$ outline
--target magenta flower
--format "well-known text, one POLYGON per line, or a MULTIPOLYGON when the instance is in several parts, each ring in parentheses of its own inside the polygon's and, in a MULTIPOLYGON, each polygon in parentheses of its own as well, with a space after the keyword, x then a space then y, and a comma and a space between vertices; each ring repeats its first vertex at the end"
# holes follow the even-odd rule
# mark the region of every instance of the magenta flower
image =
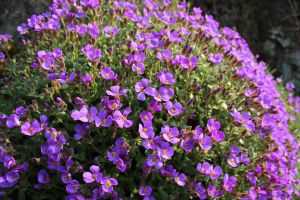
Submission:
POLYGON ((162 84, 168 85, 172 85, 176 82, 176 78, 174 77, 172 73, 166 70, 162 70, 164 71, 161 71, 157 73, 157 77, 162 84))
POLYGON ((141 101, 145 101, 146 98, 144 90, 146 89, 149 83, 149 80, 144 78, 143 79, 135 84, 135 91, 138 92, 137 99, 141 101))
POLYGON ((146 185, 145 185, 141 187, 140 186, 139 193, 141 196, 149 197, 150 196, 152 192, 152 188, 150 186, 146 185))
POLYGON ((88 44, 83 48, 82 47, 82 52, 86 54, 87 57, 90 62, 94 62, 98 60, 99 60, 99 59, 101 56, 101 50, 99 49, 94 48, 92 45, 88 44))
POLYGON ((164 125, 161 129, 161 133, 163 134, 163 137, 166 141, 171 143, 174 144, 178 143, 180 140, 181 139, 177 138, 179 135, 179 131, 177 127, 170 128, 168 125, 164 125))
POLYGON ((132 65, 132 70, 138 74, 140 75, 144 73, 145 69, 144 64, 140 62, 137 63, 132 65))
POLYGON ((100 73, 101 73, 102 77, 106 80, 116 80, 118 76, 115 72, 114 73, 110 67, 106 67, 102 69, 100 73))
POLYGON ((27 122, 24 122, 21 127, 21 131, 24 135, 31 136, 35 135, 37 133, 42 131, 42 129, 39 122, 38 121, 34 119, 31 123, 27 122))
POLYGON ((174 151, 173 147, 170 147, 170 144, 167 142, 163 142, 160 144, 160 148, 159 146, 157 150, 159 157, 160 157, 164 159, 172 159, 170 158, 174 155, 174 151))
POLYGON ((128 116, 131 112, 132 111, 128 108, 126 108, 123 113, 123 114, 118 110, 113 113, 113 121, 116 122, 119 128, 124 128, 122 127, 128 128, 132 126, 133 125, 133 121, 132 120, 128 120, 127 118, 128 116))
POLYGON ((98 127, 102 126, 103 127, 107 127, 111 126, 111 125, 113 121, 113 119, 111 115, 108 115, 106 110, 101 110, 97 113, 99 114, 95 117, 95 126, 98 127))
POLYGON ((100 171, 100 170, 99 166, 93 165, 91 166, 90 167, 90 172, 84 172, 83 175, 83 179, 85 183, 91 183, 95 182, 100 183, 101 179, 103 176, 103 175, 100 171))
POLYGON ((43 169, 39 171, 38 174, 38 182, 41 184, 45 184, 49 183, 50 179, 50 178, 46 170, 44 169, 43 169))
POLYGON ((165 103, 164 106, 167 111, 168 111, 169 115, 173 116, 177 116, 181 114, 182 113, 184 109, 182 105, 178 102, 175 102, 173 105, 173 103, 169 101, 165 103))
POLYGON ((107 177, 103 177, 102 179, 101 177, 102 190, 107 193, 111 193, 113 190, 113 186, 119 185, 118 184, 118 183, 116 179, 107 177))
POLYGON ((212 168, 210 175, 211 179, 214 180, 219 178, 223 173, 222 168, 219 166, 215 166, 217 167, 212 168))
POLYGON ((124 89, 120 90, 120 86, 118 85, 110 87, 110 90, 106 90, 107 95, 112 96, 118 99, 122 96, 127 93, 127 89, 124 89))
POLYGON ((185 174, 181 173, 180 175, 176 175, 174 178, 175 182, 180 186, 185 186, 187 178, 185 174))

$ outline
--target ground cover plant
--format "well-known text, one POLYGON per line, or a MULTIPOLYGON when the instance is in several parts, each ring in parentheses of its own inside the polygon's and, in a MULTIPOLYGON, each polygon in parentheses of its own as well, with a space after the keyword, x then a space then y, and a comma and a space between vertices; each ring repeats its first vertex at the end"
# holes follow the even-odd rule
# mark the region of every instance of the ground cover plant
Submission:
POLYGON ((300 112, 300 98, 293 95, 294 84, 284 84, 267 72, 266 64, 250 51, 246 41, 235 31, 227 27, 220 27, 213 17, 205 14, 198 7, 189 12, 186 3, 172 1, 132 1, 128 2, 93 0, 54 0, 47 13, 34 15, 18 27, 20 39, 15 43, 9 34, 0 35, 0 87, 0 140, 0 185, 2 198, 9 199, 186 199, 292 199, 299 195, 299 179, 297 167, 299 142, 299 124, 296 119, 300 112))

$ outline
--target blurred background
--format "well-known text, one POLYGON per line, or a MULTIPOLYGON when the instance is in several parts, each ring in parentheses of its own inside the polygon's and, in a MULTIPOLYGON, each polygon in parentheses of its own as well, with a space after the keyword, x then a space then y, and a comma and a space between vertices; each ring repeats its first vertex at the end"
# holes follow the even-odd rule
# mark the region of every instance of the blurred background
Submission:
MULTIPOLYGON (((222 26, 228 26, 237 30, 248 42, 254 54, 259 54, 261 60, 265 61, 271 69, 271 71, 275 76, 283 78, 285 82, 293 81, 300 91, 300 0, 208 0, 187 0, 191 7, 201 7, 205 14, 211 14, 219 21, 222 26)), ((16 26, 22 23, 30 16, 35 13, 41 13, 46 11, 51 1, 49 0, 0 0, 0 33, 6 33, 16 34, 16 26)))

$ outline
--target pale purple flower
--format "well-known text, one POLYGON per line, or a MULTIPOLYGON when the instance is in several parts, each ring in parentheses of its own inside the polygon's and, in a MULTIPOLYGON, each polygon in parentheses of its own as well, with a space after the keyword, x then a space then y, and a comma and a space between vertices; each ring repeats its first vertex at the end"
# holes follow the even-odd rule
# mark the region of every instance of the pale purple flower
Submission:
POLYGON ((35 119, 30 123, 28 122, 27 121, 23 123, 21 127, 21 131, 24 135, 31 136, 36 135, 34 134, 38 133, 42 131, 42 129, 39 122, 35 119))
POLYGON ((83 175, 83 179, 85 183, 90 183, 95 182, 100 183, 101 179, 103 176, 101 172, 100 171, 100 167, 95 165, 91 165, 93 166, 90 166, 90 172, 84 172, 83 175))
POLYGON ((111 110, 114 111, 115 110, 119 110, 122 106, 121 100, 120 102, 118 99, 113 99, 115 100, 110 100, 108 103, 107 107, 111 110))
POLYGON ((170 61, 172 58, 172 52, 168 49, 164 49, 160 52, 157 52, 156 55, 157 58, 161 60, 168 61, 170 61))
POLYGON ((84 122, 88 122, 89 121, 88 116, 89 110, 88 112, 88 107, 87 105, 83 105, 81 109, 79 111, 77 110, 73 110, 71 114, 71 116, 74 120, 78 121, 77 120, 84 122))
POLYGON ((137 63, 132 65, 132 70, 138 74, 140 75, 144 73, 145 69, 144 64, 140 62, 137 63))
POLYGON ((213 130, 211 134, 212 134, 212 137, 215 141, 220 142, 224 141, 225 137, 225 136, 224 132, 217 130, 213 130))
POLYGON ((220 64, 224 56, 223 54, 219 53, 220 54, 215 54, 215 55, 211 53, 210 52, 209 59, 214 65, 216 65, 220 64))
POLYGON ((132 111, 128 108, 126 108, 123 113, 123 114, 118 110, 113 113, 113 119, 117 124, 119 128, 124 128, 122 127, 128 128, 132 126, 133 125, 133 121, 132 120, 128 120, 127 118, 128 116, 131 112, 132 111))
POLYGON ((213 197, 215 197, 219 195, 219 193, 216 187, 217 186, 211 185, 209 185, 207 189, 208 196, 213 197))
POLYGON ((146 161, 147 165, 151 167, 153 166, 157 169, 160 169, 163 165, 161 158, 156 154, 150 154, 147 159, 146 161))
POLYGON ((185 186, 187 178, 185 174, 182 173, 174 177, 175 182, 180 186, 185 186))
POLYGON ((231 155, 227 160, 227 162, 230 166, 234 168, 238 167, 238 165, 240 162, 240 161, 239 157, 235 156, 236 155, 231 155))
POLYGON ((167 142, 163 142, 160 144, 160 148, 159 146, 157 150, 159 156, 164 159, 171 159, 172 155, 173 157, 174 151, 173 147, 170 147, 170 144, 167 142))
POLYGON ((197 171, 198 171, 203 174, 208 175, 210 175, 213 169, 213 166, 208 163, 209 162, 205 162, 203 163, 198 163, 197 168, 196 167, 197 171))
POLYGON ((251 117, 248 113, 243 112, 241 113, 239 112, 235 109, 230 113, 231 115, 234 119, 234 121, 236 121, 243 125, 244 125, 244 126, 248 131, 252 131, 255 130, 255 124, 252 122, 251 117))
POLYGON ((182 140, 181 141, 180 146, 184 151, 191 152, 193 150, 194 146, 194 142, 191 138, 187 138, 182 140))
POLYGON ((105 35, 107 38, 111 38, 117 36, 119 32, 118 27, 114 26, 116 27, 106 26, 102 29, 105 31, 105 35))
POLYGON ((157 77, 162 84, 168 85, 172 85, 176 82, 176 78, 174 77, 172 73, 166 70, 162 70, 164 71, 161 71, 157 73, 157 77))
POLYGON ((222 168, 219 166, 214 167, 211 171, 210 176, 212 180, 218 179, 223 173, 222 168))
POLYGON ((135 91, 138 92, 137 99, 141 101, 145 101, 146 98, 144 90, 146 89, 149 83, 149 80, 144 78, 143 79, 135 84, 135 91))
POLYGON ((143 126, 142 124, 139 124, 139 133, 141 138, 145 139, 149 139, 153 138, 155 133, 154 132, 152 125, 153 124, 147 124, 143 126))
POLYGON ((102 189, 104 192, 109 193, 113 192, 113 186, 114 186, 118 185, 118 181, 116 179, 107 177, 104 177, 101 179, 102 189))
POLYGON ((225 174, 223 180, 223 186, 224 190, 228 192, 232 192, 233 188, 235 187, 237 183, 237 179, 233 176, 229 176, 228 174, 225 174))
POLYGON ((100 73, 101 73, 102 77, 106 80, 116 80, 118 76, 115 72, 114 73, 110 67, 106 67, 102 69, 100 73))
POLYGON ((161 129, 161 133, 163 134, 163 137, 166 141, 171 143, 174 144, 178 143, 181 140, 177 137, 179 136, 179 131, 177 127, 170 128, 168 125, 164 125, 161 129))
POLYGON ((21 125, 21 121, 19 120, 19 116, 15 114, 11 114, 8 118, 6 122, 7 127, 9 128, 13 128, 17 126, 20 126, 21 125))
POLYGON ((219 130, 221 126, 219 122, 217 120, 213 119, 209 119, 207 123, 207 128, 210 133, 211 133, 215 130, 219 130))
POLYGON ((143 123, 146 124, 152 124, 153 115, 149 112, 145 111, 144 111, 142 112, 141 112, 139 116, 143 123))
POLYGON ((99 34, 99 29, 97 24, 96 23, 94 24, 88 24, 89 33, 91 37, 91 38, 96 39, 98 38, 99 34))
POLYGON ((141 196, 149 197, 150 196, 152 192, 152 188, 150 186, 146 185, 145 185, 141 187, 140 186, 139 193, 141 196))
POLYGON ((182 113, 184 109, 182 105, 178 102, 173 103, 169 101, 165 103, 164 106, 167 111, 168 111, 169 115, 173 116, 177 116, 181 114, 182 113))
POLYGON ((114 86, 112 86, 111 85, 110 90, 106 90, 107 95, 112 96, 118 99, 119 98, 125 94, 127 93, 127 89, 124 89, 120 90, 120 86, 118 85, 114 86))
POLYGON ((88 44, 86 46, 85 45, 83 49, 82 47, 82 52, 86 54, 87 57, 90 62, 94 62, 98 60, 99 60, 99 59, 101 56, 101 50, 99 49, 94 48, 92 45, 88 44))
POLYGON ((106 110, 101 110, 97 113, 99 114, 95 117, 95 126, 98 127, 102 126, 103 127, 107 127, 111 126, 111 125, 113 121, 113 119, 111 115, 108 115, 106 110))

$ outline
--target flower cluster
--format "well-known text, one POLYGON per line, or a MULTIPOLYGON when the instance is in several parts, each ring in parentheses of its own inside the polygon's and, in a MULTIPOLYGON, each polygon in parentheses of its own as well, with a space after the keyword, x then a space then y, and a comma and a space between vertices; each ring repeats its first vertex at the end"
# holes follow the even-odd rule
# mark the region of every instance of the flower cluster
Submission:
POLYGON ((23 40, 12 43, 12 36, 5 34, 0 37, 0 194, 9 199, 16 199, 21 196, 31 199, 141 199, 205 199, 209 198, 254 200, 259 199, 293 199, 299 196, 299 175, 297 167, 299 160, 299 128, 300 98, 292 94, 296 86, 290 83, 284 86, 280 80, 267 73, 266 64, 252 54, 245 40, 233 29, 219 26, 218 22, 198 8, 189 9, 186 3, 167 0, 124 1, 76 0, 53 0, 48 12, 33 16, 17 28, 23 40), (15 45, 18 52, 9 50, 15 45))

